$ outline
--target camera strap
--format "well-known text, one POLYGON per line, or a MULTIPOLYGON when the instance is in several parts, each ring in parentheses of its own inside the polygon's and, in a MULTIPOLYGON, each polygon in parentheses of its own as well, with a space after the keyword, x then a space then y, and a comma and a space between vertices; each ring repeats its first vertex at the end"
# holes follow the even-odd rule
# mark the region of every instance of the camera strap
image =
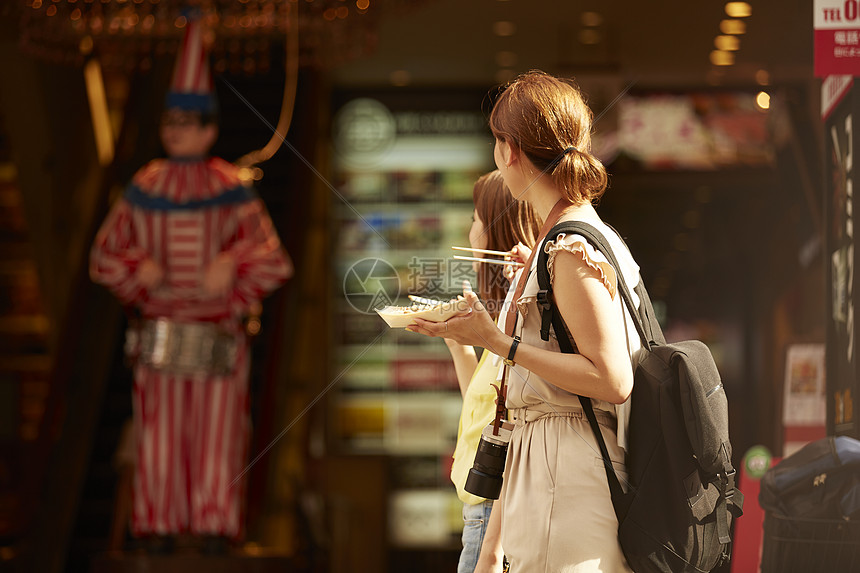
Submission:
MULTIPOLYGON (((563 213, 566 208, 570 206, 570 202, 563 198, 559 198, 549 213, 540 230, 531 253, 521 273, 509 307, 508 306, 505 322, 505 334, 513 337, 518 317, 517 302, 522 295, 531 272, 533 262, 535 257, 542 245, 544 240, 549 232, 563 213)), ((505 364, 500 386, 495 386, 497 393, 497 400, 496 415, 493 423, 494 429, 494 435, 498 435, 499 429, 507 414, 506 404, 508 365, 505 364)))

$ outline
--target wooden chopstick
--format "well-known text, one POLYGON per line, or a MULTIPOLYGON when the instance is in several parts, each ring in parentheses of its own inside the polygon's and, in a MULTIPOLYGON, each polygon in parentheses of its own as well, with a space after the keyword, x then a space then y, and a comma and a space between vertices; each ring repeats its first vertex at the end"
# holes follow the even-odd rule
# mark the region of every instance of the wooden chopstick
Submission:
POLYGON ((503 252, 491 250, 484 249, 480 249, 468 247, 464 247, 452 246, 451 248, 455 250, 466 251, 470 251, 478 253, 488 254, 502 256, 509 256, 511 252, 503 252))
POLYGON ((494 264, 518 266, 524 266, 524 264, 518 261, 492 259, 454 255, 453 258, 460 260, 480 262, 494 264))

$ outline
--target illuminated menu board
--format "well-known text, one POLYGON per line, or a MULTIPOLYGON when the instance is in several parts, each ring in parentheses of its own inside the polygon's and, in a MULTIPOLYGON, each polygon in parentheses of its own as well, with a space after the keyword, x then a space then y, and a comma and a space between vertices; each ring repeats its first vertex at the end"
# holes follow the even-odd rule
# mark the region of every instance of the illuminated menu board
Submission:
POLYGON ((453 106, 439 98, 387 98, 383 96, 344 98, 336 107, 333 124, 333 183, 338 201, 332 222, 332 327, 337 379, 328 424, 331 447, 345 454, 388 455, 392 483, 388 498, 391 547, 457 548, 462 530, 461 505, 449 477, 462 402, 453 363, 443 341, 388 327, 374 310, 389 305, 410 306, 409 294, 444 301, 462 292, 462 280, 477 281, 470 262, 453 259, 452 246, 467 245, 473 210, 472 193, 475 179, 493 168, 492 139, 481 109, 481 95, 453 106))

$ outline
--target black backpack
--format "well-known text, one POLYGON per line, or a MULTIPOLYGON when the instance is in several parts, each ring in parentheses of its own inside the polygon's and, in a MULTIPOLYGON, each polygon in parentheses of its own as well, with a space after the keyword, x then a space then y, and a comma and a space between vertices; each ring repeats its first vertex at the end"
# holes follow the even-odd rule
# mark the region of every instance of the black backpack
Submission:
MULTIPOLYGON (((629 565, 636 572, 708 572, 730 559, 731 520, 742 515, 743 495, 736 488, 728 430, 728 404, 719 373, 708 348, 700 340, 667 344, 642 281, 634 289, 641 303, 637 311, 616 259, 607 241, 597 229, 584 222, 562 222, 549 231, 546 240, 554 240, 561 233, 575 233, 584 237, 605 255, 616 271, 623 300, 634 319, 643 347, 640 360, 635 364, 626 464, 629 477, 628 492, 624 492, 615 473, 589 398, 579 398, 601 450, 613 503, 619 525, 619 541, 629 565)), ((567 353, 576 353, 575 343, 569 339, 562 317, 554 305, 547 263, 548 255, 541 244, 537 266, 539 286, 538 301, 542 318, 541 337, 548 341, 551 327, 555 330, 561 350, 567 353)))

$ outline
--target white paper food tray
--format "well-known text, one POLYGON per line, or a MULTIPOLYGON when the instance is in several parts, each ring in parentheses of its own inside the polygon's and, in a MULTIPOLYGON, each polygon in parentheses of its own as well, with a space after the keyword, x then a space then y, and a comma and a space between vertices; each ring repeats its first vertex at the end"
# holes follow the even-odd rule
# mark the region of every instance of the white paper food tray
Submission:
POLYGON ((454 300, 428 309, 413 311, 406 307, 389 306, 375 310, 391 328, 404 328, 409 325, 414 323, 414 318, 420 318, 434 322, 443 322, 467 309, 467 303, 463 300, 454 300))

